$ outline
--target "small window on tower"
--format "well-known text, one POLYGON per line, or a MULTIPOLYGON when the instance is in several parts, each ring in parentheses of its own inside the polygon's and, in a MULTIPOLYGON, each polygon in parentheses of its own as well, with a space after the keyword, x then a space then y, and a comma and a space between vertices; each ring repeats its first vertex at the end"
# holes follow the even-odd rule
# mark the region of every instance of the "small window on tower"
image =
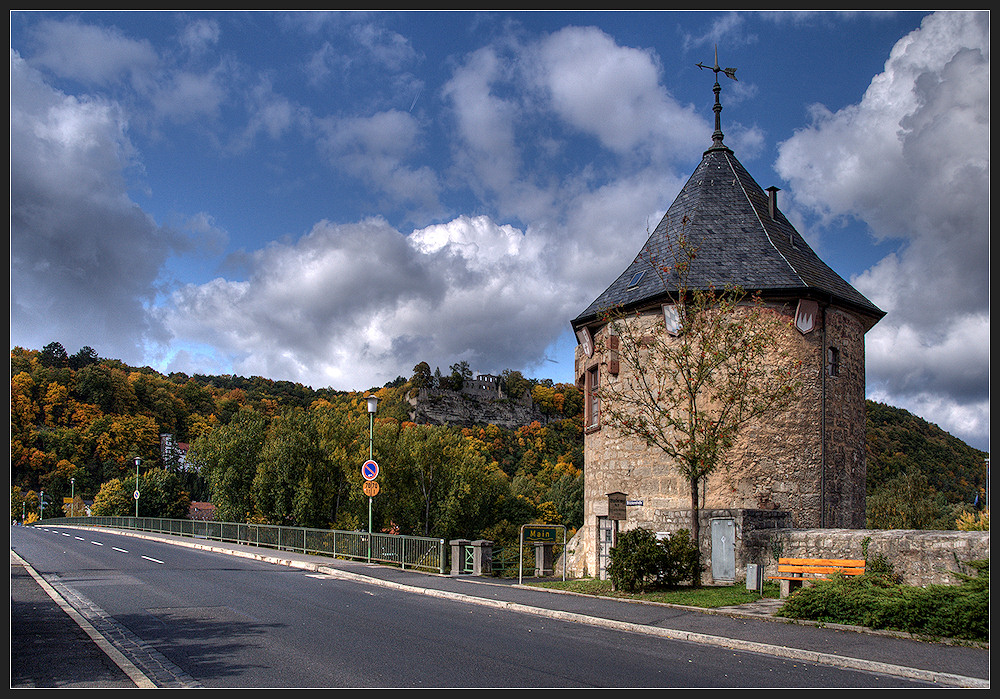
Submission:
POLYGON ((827 351, 827 363, 828 375, 832 377, 839 375, 840 367, 840 353, 838 348, 830 347, 827 351))
POLYGON ((585 392, 586 402, 585 409, 586 429, 591 430, 597 429, 600 425, 599 418, 600 414, 599 385, 599 374, 598 367, 594 366, 587 370, 585 392))

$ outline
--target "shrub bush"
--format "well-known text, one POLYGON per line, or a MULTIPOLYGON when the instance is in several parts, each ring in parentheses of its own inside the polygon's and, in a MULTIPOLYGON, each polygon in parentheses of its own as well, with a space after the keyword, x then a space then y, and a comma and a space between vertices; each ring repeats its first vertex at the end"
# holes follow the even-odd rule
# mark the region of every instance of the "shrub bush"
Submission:
POLYGON ((654 585, 675 586, 687 580, 696 585, 700 583, 700 554, 686 529, 673 534, 667 541, 659 541, 653 532, 638 527, 620 534, 616 546, 611 550, 608 575, 615 589, 626 592, 636 592, 654 585))
POLYGON ((627 592, 635 592, 645 588, 651 579, 655 579, 661 566, 663 551, 653 532, 637 527, 620 534, 615 547, 611 549, 607 572, 615 590, 627 592))
POLYGON ((894 629, 910 633, 977 641, 987 641, 989 616, 988 559, 968 563, 977 575, 958 574, 962 581, 956 585, 930 585, 925 588, 901 585, 898 576, 880 566, 864 575, 852 577, 836 575, 799 590, 787 599, 779 612, 782 616, 826 622, 859 625, 877 629, 894 629))
POLYGON ((659 582, 667 586, 675 586, 683 582, 687 581, 696 586, 700 585, 701 577, 700 551, 691 538, 689 531, 685 529, 674 534, 666 541, 660 543, 666 553, 660 571, 659 582))

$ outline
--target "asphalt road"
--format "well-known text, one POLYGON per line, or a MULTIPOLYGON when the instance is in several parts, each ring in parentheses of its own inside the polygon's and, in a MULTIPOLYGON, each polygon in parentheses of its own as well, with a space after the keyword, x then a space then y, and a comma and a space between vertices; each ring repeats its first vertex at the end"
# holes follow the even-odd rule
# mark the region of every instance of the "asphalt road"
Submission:
MULTIPOLYGON (((149 681, 158 687, 402 687, 868 687, 875 688, 928 686, 897 677, 638 634, 406 592, 294 568, 103 531, 12 526, 11 547, 117 651, 149 681)), ((48 611, 44 619, 14 605, 14 568, 12 564, 12 686, 122 686, 124 675, 92 669, 97 660, 75 663, 65 644, 33 643, 30 664, 66 668, 58 679, 32 674, 17 646, 58 616, 48 611), (89 678, 70 677, 78 665, 89 678)), ((78 635, 70 646, 91 645, 78 635)))

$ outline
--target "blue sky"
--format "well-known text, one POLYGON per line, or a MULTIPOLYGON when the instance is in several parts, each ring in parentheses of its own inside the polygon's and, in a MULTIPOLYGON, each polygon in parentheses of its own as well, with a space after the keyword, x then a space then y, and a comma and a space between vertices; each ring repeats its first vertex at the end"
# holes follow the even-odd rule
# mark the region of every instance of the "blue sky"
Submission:
POLYGON ((711 143, 714 75, 697 62, 735 67, 738 81, 722 80, 722 126, 728 144, 761 185, 781 187, 780 206, 824 260, 888 313, 866 340, 868 397, 910 410, 985 450, 989 440, 989 26, 984 12, 22 12, 11 12, 11 345, 38 349, 52 341, 167 372, 240 374, 360 391, 409 374, 419 360, 446 371, 460 360, 481 372, 522 371, 526 376, 572 382, 573 342, 568 323, 626 267, 711 143))

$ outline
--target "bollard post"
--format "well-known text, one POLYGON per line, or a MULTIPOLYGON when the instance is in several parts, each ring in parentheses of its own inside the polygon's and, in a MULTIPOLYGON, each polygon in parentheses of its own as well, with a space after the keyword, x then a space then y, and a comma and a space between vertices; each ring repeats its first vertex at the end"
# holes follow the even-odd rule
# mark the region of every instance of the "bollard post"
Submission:
POLYGON ((471 544, 471 540, 460 539, 450 540, 451 550, 451 575, 460 575, 464 573, 465 549, 471 544))
POLYGON ((535 556, 535 577, 547 577, 553 573, 553 544, 546 542, 534 542, 535 556))
POLYGON ((488 576, 492 575, 492 550, 493 542, 488 540, 476 540, 471 543, 473 550, 473 575, 480 576, 488 576))

